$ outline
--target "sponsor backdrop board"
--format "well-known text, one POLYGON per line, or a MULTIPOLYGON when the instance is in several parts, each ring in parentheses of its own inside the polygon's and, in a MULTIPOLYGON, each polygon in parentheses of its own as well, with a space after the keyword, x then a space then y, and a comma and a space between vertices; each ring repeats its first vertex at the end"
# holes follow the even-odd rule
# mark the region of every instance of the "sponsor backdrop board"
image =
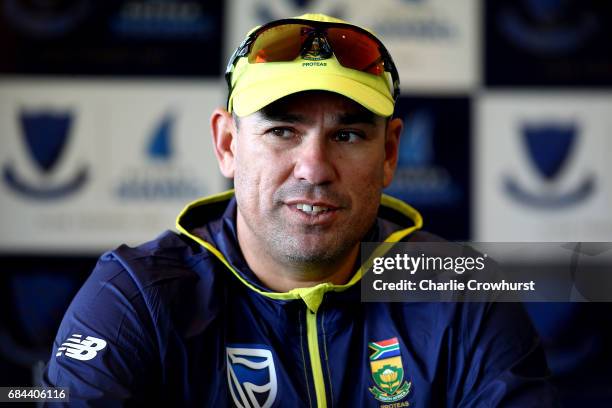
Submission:
POLYGON ((480 28, 479 2, 475 0, 458 0, 450 2, 443 0, 402 1, 394 0, 365 1, 353 0, 315 0, 306 2, 294 0, 234 0, 228 3, 228 19, 225 28, 225 56, 229 57, 246 32, 255 26, 274 19, 291 17, 311 12, 324 13, 362 25, 375 31, 383 41, 392 55, 400 73, 403 93, 427 90, 468 90, 477 83, 479 74, 478 63, 478 35, 480 28))
POLYGON ((199 0, 78 0, 44 1, 3 0, 0 5, 0 73, 80 75, 136 75, 140 76, 187 75, 194 76, 219 75, 221 71, 221 39, 224 2, 199 0))
POLYGON ((508 92, 484 94, 478 101, 478 120, 475 147, 475 197, 476 233, 474 239, 482 241, 514 241, 518 242, 539 241, 612 241, 612 213, 610 209, 612 194, 612 165, 609 157, 612 150, 612 95, 601 93, 590 94, 557 92, 533 93, 508 92))
POLYGON ((496 86, 522 85, 577 86, 612 86, 612 48, 609 43, 612 36, 612 2, 592 0, 575 1, 503 0, 483 1, 485 17, 484 49, 485 59, 485 78, 487 85, 496 86))
POLYGON ((222 82, 184 82, 172 83, 104 81, 47 81, 0 81, 0 138, 3 148, 0 152, 2 175, 0 184, 0 251, 5 252, 38 252, 93 253, 114 247, 123 242, 134 244, 152 239, 165 229, 173 228, 175 217, 184 204, 200 196, 224 190, 226 183, 219 172, 213 152, 208 120, 210 112, 225 101, 222 82))
POLYGON ((471 159, 471 100, 466 97, 401 97, 396 107, 396 115, 404 120, 404 128, 401 136, 398 166, 392 183, 385 192, 409 203, 424 216, 424 229, 450 240, 466 240, 471 236, 470 225, 471 183, 470 167, 471 159))

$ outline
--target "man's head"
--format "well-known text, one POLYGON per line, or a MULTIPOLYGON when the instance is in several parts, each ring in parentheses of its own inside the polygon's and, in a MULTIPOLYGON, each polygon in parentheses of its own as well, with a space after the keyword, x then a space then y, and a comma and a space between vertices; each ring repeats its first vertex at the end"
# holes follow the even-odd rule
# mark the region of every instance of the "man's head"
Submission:
POLYGON ((377 74, 336 66, 325 72, 336 51, 322 29, 303 40, 302 52, 293 60, 284 62, 249 63, 247 53, 238 79, 230 78, 231 91, 228 110, 218 109, 211 120, 217 157, 223 174, 234 179, 238 211, 238 233, 241 247, 256 248, 279 263, 315 270, 326 264, 336 264, 357 252, 359 243, 374 223, 382 191, 391 181, 397 160, 398 143, 402 125, 399 119, 389 119, 393 109, 393 90, 384 71, 374 70, 377 74), (318 76, 306 70, 311 67, 302 66, 306 53, 310 59, 315 53, 328 65, 322 66, 318 76), (265 65, 270 67, 267 87, 252 83, 253 79, 248 70, 256 67, 261 78, 265 65), (274 87, 275 73, 282 72, 281 79, 291 70, 296 87, 274 87), (232 117, 231 109, 239 117, 239 127, 232 117), (345 78, 336 83, 329 78, 345 78))

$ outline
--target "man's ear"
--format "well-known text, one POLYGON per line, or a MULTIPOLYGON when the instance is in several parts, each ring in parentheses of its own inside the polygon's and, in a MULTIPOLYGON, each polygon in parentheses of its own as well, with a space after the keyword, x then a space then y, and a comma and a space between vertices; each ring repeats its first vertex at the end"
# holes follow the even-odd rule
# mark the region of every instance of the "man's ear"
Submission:
POLYGON ((389 122, 386 129, 385 148, 384 177, 383 184, 384 188, 388 187, 391 183, 397 165, 398 159, 400 138, 403 128, 403 123, 401 119, 397 118, 393 118, 389 122))
POLYGON ((214 149, 221 173, 228 178, 234 178, 235 160, 235 140, 237 133, 232 116, 227 110, 218 107, 211 115, 210 123, 213 140, 214 149))

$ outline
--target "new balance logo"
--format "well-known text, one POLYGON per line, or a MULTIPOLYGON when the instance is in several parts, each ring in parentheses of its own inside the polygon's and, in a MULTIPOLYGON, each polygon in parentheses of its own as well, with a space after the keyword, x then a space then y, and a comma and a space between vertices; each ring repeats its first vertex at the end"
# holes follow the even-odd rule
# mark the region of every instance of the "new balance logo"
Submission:
POLYGON ((66 340, 57 350, 56 357, 61 356, 65 351, 65 356, 83 361, 92 360, 97 354, 97 352, 105 348, 107 344, 105 340, 89 336, 82 340, 82 335, 78 334, 74 334, 66 340))

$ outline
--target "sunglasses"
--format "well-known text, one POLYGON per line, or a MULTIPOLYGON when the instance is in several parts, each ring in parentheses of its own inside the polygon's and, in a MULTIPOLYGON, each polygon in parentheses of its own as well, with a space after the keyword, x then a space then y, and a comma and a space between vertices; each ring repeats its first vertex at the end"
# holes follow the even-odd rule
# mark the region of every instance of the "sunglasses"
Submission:
POLYGON ((226 68, 225 77, 231 94, 231 76, 238 59, 248 56, 248 63, 285 62, 292 61, 301 55, 305 59, 317 60, 329 58, 333 52, 340 64, 344 67, 379 76, 383 76, 385 71, 390 73, 393 89, 393 99, 397 100, 399 96, 399 75, 390 54, 380 40, 366 30, 359 27, 347 24, 296 19, 282 19, 263 25, 250 34, 234 52, 226 68))

